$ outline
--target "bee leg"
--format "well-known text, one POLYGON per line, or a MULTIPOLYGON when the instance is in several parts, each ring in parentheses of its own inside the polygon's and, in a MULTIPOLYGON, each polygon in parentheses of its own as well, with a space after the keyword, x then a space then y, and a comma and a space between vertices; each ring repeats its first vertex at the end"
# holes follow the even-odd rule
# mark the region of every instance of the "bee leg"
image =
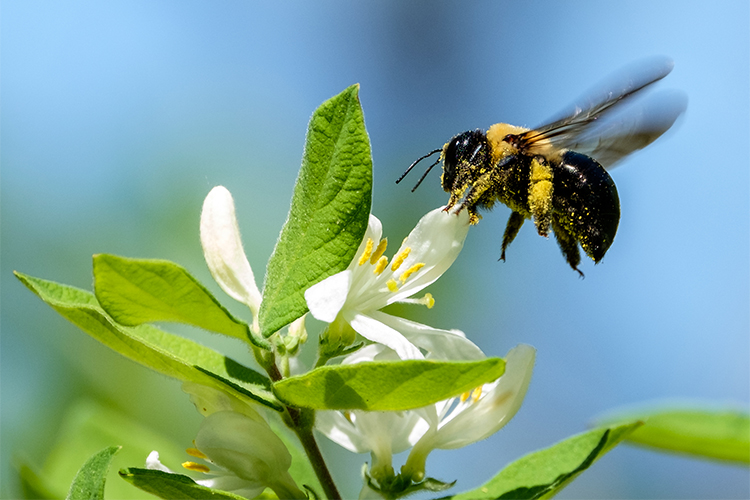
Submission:
POLYGON ((558 219, 557 217, 553 217, 551 223, 557 242, 568 263, 575 271, 579 273, 580 277, 584 279, 584 274, 577 268, 581 260, 580 253, 578 249, 578 243, 573 233, 568 230, 558 219))
POLYGON ((526 218, 521 213, 514 211, 511 214, 507 224, 503 238, 501 255, 500 260, 505 261, 505 253, 506 249, 515 238, 524 222, 526 218))
POLYGON ((538 232, 542 236, 547 237, 549 232, 552 216, 552 199, 553 189, 551 168, 545 158, 541 156, 536 156, 531 163, 531 168, 529 194, 528 200, 531 213, 538 232))

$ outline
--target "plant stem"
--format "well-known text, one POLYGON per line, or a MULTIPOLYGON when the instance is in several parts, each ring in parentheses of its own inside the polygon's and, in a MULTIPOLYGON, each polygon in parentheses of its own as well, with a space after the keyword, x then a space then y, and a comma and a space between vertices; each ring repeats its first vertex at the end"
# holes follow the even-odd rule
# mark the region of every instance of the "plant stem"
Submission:
MULTIPOLYGON (((287 413, 291 422, 287 421, 287 424, 297 435, 321 485, 325 496, 329 500, 340 500, 341 496, 338 491, 336 486, 324 460, 313 434, 314 411, 287 406, 287 413)), ((279 381, 283 378, 277 367, 275 362, 265 364, 265 368, 269 376, 273 382, 279 381)))
MULTIPOLYGON (((312 426, 302 425, 294 427, 294 429, 309 459, 323 489, 325 497, 330 500, 339 500, 342 498, 338 491, 336 486, 324 460, 313 434, 312 426)), ((301 411, 293 408, 289 408, 292 419, 296 421, 301 411)))

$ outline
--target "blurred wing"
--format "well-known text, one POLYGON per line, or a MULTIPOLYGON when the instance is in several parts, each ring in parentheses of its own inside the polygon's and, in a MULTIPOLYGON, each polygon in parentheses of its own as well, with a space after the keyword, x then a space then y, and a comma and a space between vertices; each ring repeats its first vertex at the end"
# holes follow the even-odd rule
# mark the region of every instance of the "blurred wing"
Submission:
MULTIPOLYGON (((552 149, 574 149, 581 146, 584 138, 587 144, 601 142, 597 148, 601 154, 608 149, 614 151, 624 148, 627 152, 620 154, 617 158, 643 147, 654 140, 671 126, 682 111, 677 114, 666 128, 657 133, 658 127, 652 127, 647 122, 653 118, 652 113, 645 110, 640 113, 647 115, 641 118, 631 117, 621 120, 607 120, 641 91, 669 74, 674 66, 670 59, 660 57, 640 61, 622 69, 587 92, 571 107, 556 116, 560 117, 516 137, 513 144, 527 154, 542 154, 552 149), (635 144, 642 145, 629 148, 613 138, 621 136, 625 142, 632 139, 635 144), (592 133, 592 129, 598 129, 599 133, 592 133), (609 126, 601 127, 605 121, 609 126), (608 148, 605 144, 613 144, 608 148)), ((659 122, 664 120, 658 119, 652 121, 659 122)))
POLYGON ((626 156, 650 144, 672 127, 676 120, 680 117, 687 107, 687 96, 682 92, 665 90, 653 94, 614 116, 608 116, 576 137, 569 137, 564 147, 592 157, 607 169, 611 169, 626 156))

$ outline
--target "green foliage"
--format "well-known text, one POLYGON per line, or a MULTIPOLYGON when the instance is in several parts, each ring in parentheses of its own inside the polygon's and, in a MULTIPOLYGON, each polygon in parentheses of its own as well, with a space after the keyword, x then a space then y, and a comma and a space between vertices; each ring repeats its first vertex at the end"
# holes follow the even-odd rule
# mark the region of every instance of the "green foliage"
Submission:
POLYGON ((448 362, 425 360, 414 360, 394 362, 375 362, 321 367, 301 376, 288 378, 274 384, 274 391, 281 400, 294 406, 316 409, 354 409, 374 411, 399 411, 421 407, 459 395, 496 379, 504 373, 505 363, 502 358, 489 358, 480 361, 470 362, 448 362))
POLYGON ((143 498, 143 494, 118 477, 117 469, 133 464, 143 464, 147 455, 154 449, 158 449, 164 462, 178 464, 185 459, 184 447, 179 445, 135 421, 125 414, 89 400, 80 400, 71 405, 60 418, 61 426, 55 441, 51 446, 42 468, 20 461, 18 468, 25 499, 59 499, 64 498, 81 464, 104 447, 117 443, 122 445, 122 449, 113 458, 112 465, 107 475, 106 498, 122 500, 143 498))
POLYGON ((97 453, 85 462, 74 478, 67 496, 65 500, 104 500, 104 489, 108 470, 115 453, 116 453, 122 448, 119 446, 110 446, 97 453))
POLYGON ((168 333, 150 325, 143 325, 136 327, 124 327, 112 321, 100 307, 91 293, 72 287, 16 273, 18 278, 44 301, 64 317, 93 337, 119 353, 162 374, 185 381, 190 381, 214 387, 234 394, 241 399, 262 404, 279 412, 283 408, 270 391, 270 382, 268 378, 211 349, 179 336, 168 333))
POLYGON ((540 499, 553 497, 575 478, 642 424, 641 422, 632 422, 618 426, 595 429, 569 438, 548 448, 532 453, 510 464, 491 480, 479 488, 449 498, 457 500, 514 499, 540 499))
POLYGON ((750 415, 745 411, 729 409, 692 409, 663 408, 644 411, 630 411, 611 415, 604 422, 621 421, 625 419, 641 419, 646 423, 627 438, 628 442, 664 450, 715 459, 750 464, 750 415))
POLYGON ((358 96, 359 85, 354 85, 324 103, 314 112, 309 124, 302 164, 295 187, 289 214, 273 253, 269 261, 259 316, 262 334, 267 337, 308 311, 303 294, 305 289, 327 277, 346 269, 354 256, 367 227, 371 202, 372 178, 372 164, 369 141, 358 96))
POLYGON ((133 485, 162 499, 228 500, 247 500, 242 497, 231 493, 209 488, 198 484, 188 476, 155 470, 136 468, 128 468, 120 470, 120 476, 133 485))
POLYGON ((93 257, 93 265, 95 284, 95 294, 102 308, 116 321, 122 325, 133 326, 156 321, 170 321, 190 324, 207 330, 248 341, 265 348, 271 347, 266 341, 252 336, 249 326, 242 321, 233 317, 204 286, 197 281, 187 270, 172 262, 161 260, 143 260, 126 258, 112 255, 100 254, 93 257))

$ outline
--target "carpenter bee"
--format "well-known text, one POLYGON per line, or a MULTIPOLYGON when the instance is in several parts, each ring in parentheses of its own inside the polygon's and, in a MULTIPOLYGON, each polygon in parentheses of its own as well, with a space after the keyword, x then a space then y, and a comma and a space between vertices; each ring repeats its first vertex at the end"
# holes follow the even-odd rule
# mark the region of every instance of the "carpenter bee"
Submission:
POLYGON ((505 260, 505 253, 526 219, 532 218, 539 234, 547 237, 551 228, 569 265, 583 277, 578 267, 580 260, 578 245, 598 264, 613 242, 619 224, 620 204, 616 186, 605 168, 610 168, 627 155, 650 144, 670 128, 687 106, 683 93, 663 91, 644 100, 633 98, 644 96, 646 89, 669 74, 673 66, 672 60, 656 58, 625 68, 586 94, 569 109, 543 125, 532 129, 500 123, 491 126, 487 131, 475 130, 464 132, 454 137, 443 146, 416 160, 396 182, 400 182, 421 161, 439 152, 438 160, 429 166, 412 190, 416 189, 435 165, 443 161, 442 188, 450 194, 446 212, 458 204, 457 211, 468 209, 472 225, 481 218, 477 209, 490 209, 498 201, 509 207, 512 211, 504 233, 500 259, 505 260))

